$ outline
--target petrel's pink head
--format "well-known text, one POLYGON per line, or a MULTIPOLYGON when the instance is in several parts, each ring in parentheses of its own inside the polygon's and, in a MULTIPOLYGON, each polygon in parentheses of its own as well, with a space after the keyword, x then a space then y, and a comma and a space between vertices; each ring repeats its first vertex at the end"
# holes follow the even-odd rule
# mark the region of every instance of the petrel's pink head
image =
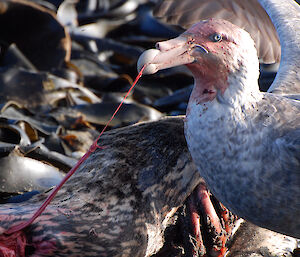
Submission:
POLYGON ((258 62, 257 53, 252 39, 248 33, 242 29, 225 20, 213 19, 209 19, 196 24, 178 37, 167 41, 157 43, 156 48, 145 51, 141 56, 138 62, 138 71, 143 65, 147 65, 144 73, 148 74, 152 74, 162 69, 185 64, 190 69, 193 74, 198 94, 197 98, 199 102, 204 102, 213 100, 219 91, 223 94, 228 86, 228 78, 230 75, 235 76, 240 72, 250 68, 246 66, 253 65, 258 69, 258 62))

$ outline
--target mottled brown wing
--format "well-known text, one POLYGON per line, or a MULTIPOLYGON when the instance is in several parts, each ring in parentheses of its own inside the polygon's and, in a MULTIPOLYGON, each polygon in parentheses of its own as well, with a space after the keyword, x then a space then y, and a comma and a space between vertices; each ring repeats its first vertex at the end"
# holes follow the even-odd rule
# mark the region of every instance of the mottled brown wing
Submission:
POLYGON ((265 63, 280 62, 280 45, 278 36, 274 27, 267 13, 258 2, 257 0, 159 0, 154 10, 154 15, 159 18, 168 23, 179 25, 185 28, 189 27, 193 24, 201 20, 211 18, 218 18, 225 19, 243 28, 250 33, 256 44, 258 50, 258 54, 261 60, 265 63))

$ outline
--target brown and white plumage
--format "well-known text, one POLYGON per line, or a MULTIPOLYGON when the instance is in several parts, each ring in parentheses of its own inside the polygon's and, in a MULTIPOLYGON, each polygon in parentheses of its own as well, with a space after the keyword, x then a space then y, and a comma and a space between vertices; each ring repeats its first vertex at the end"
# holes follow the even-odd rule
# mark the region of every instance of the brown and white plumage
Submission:
POLYGON ((300 102, 296 100, 300 90, 300 78, 297 71, 300 64, 300 7, 293 1, 261 0, 259 1, 269 14, 279 34, 282 48, 282 60, 278 74, 268 93, 260 93, 257 81, 259 72, 258 61, 255 45, 249 34, 227 21, 218 19, 210 19, 197 23, 176 39, 157 43, 157 50, 148 50, 140 57, 139 66, 146 65, 145 73, 153 73, 163 68, 186 64, 193 73, 195 84, 188 106, 185 128, 185 132, 190 152, 201 174, 212 191, 221 202, 236 214, 260 226, 289 235, 300 238, 300 215, 300 102))

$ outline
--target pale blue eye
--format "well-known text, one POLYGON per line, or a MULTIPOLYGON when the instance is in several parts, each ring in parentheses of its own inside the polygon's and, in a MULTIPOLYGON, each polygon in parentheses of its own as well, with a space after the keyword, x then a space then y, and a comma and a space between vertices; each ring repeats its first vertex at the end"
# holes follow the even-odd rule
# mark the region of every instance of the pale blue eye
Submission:
POLYGON ((216 33, 214 34, 213 34, 211 38, 213 42, 220 42, 222 40, 222 36, 220 34, 216 33))

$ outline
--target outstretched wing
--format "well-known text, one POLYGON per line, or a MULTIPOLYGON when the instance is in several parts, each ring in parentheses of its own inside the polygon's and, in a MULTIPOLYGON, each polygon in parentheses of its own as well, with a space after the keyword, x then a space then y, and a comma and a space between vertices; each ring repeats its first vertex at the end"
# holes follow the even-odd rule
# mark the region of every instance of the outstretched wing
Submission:
POLYGON ((193 24, 201 20, 211 18, 218 18, 225 19, 233 23, 249 32, 254 40, 261 60, 266 63, 280 62, 280 43, 275 29, 268 15, 257 0, 160 0, 154 10, 154 15, 159 18, 168 23, 179 25, 185 28, 189 27, 193 24))
POLYGON ((267 92, 289 96, 292 98, 300 100, 300 29, 300 6, 295 1, 291 0, 282 1, 276 0, 259 0, 261 4, 267 11, 277 30, 280 40, 282 52, 282 56, 279 69, 275 80, 267 92))

